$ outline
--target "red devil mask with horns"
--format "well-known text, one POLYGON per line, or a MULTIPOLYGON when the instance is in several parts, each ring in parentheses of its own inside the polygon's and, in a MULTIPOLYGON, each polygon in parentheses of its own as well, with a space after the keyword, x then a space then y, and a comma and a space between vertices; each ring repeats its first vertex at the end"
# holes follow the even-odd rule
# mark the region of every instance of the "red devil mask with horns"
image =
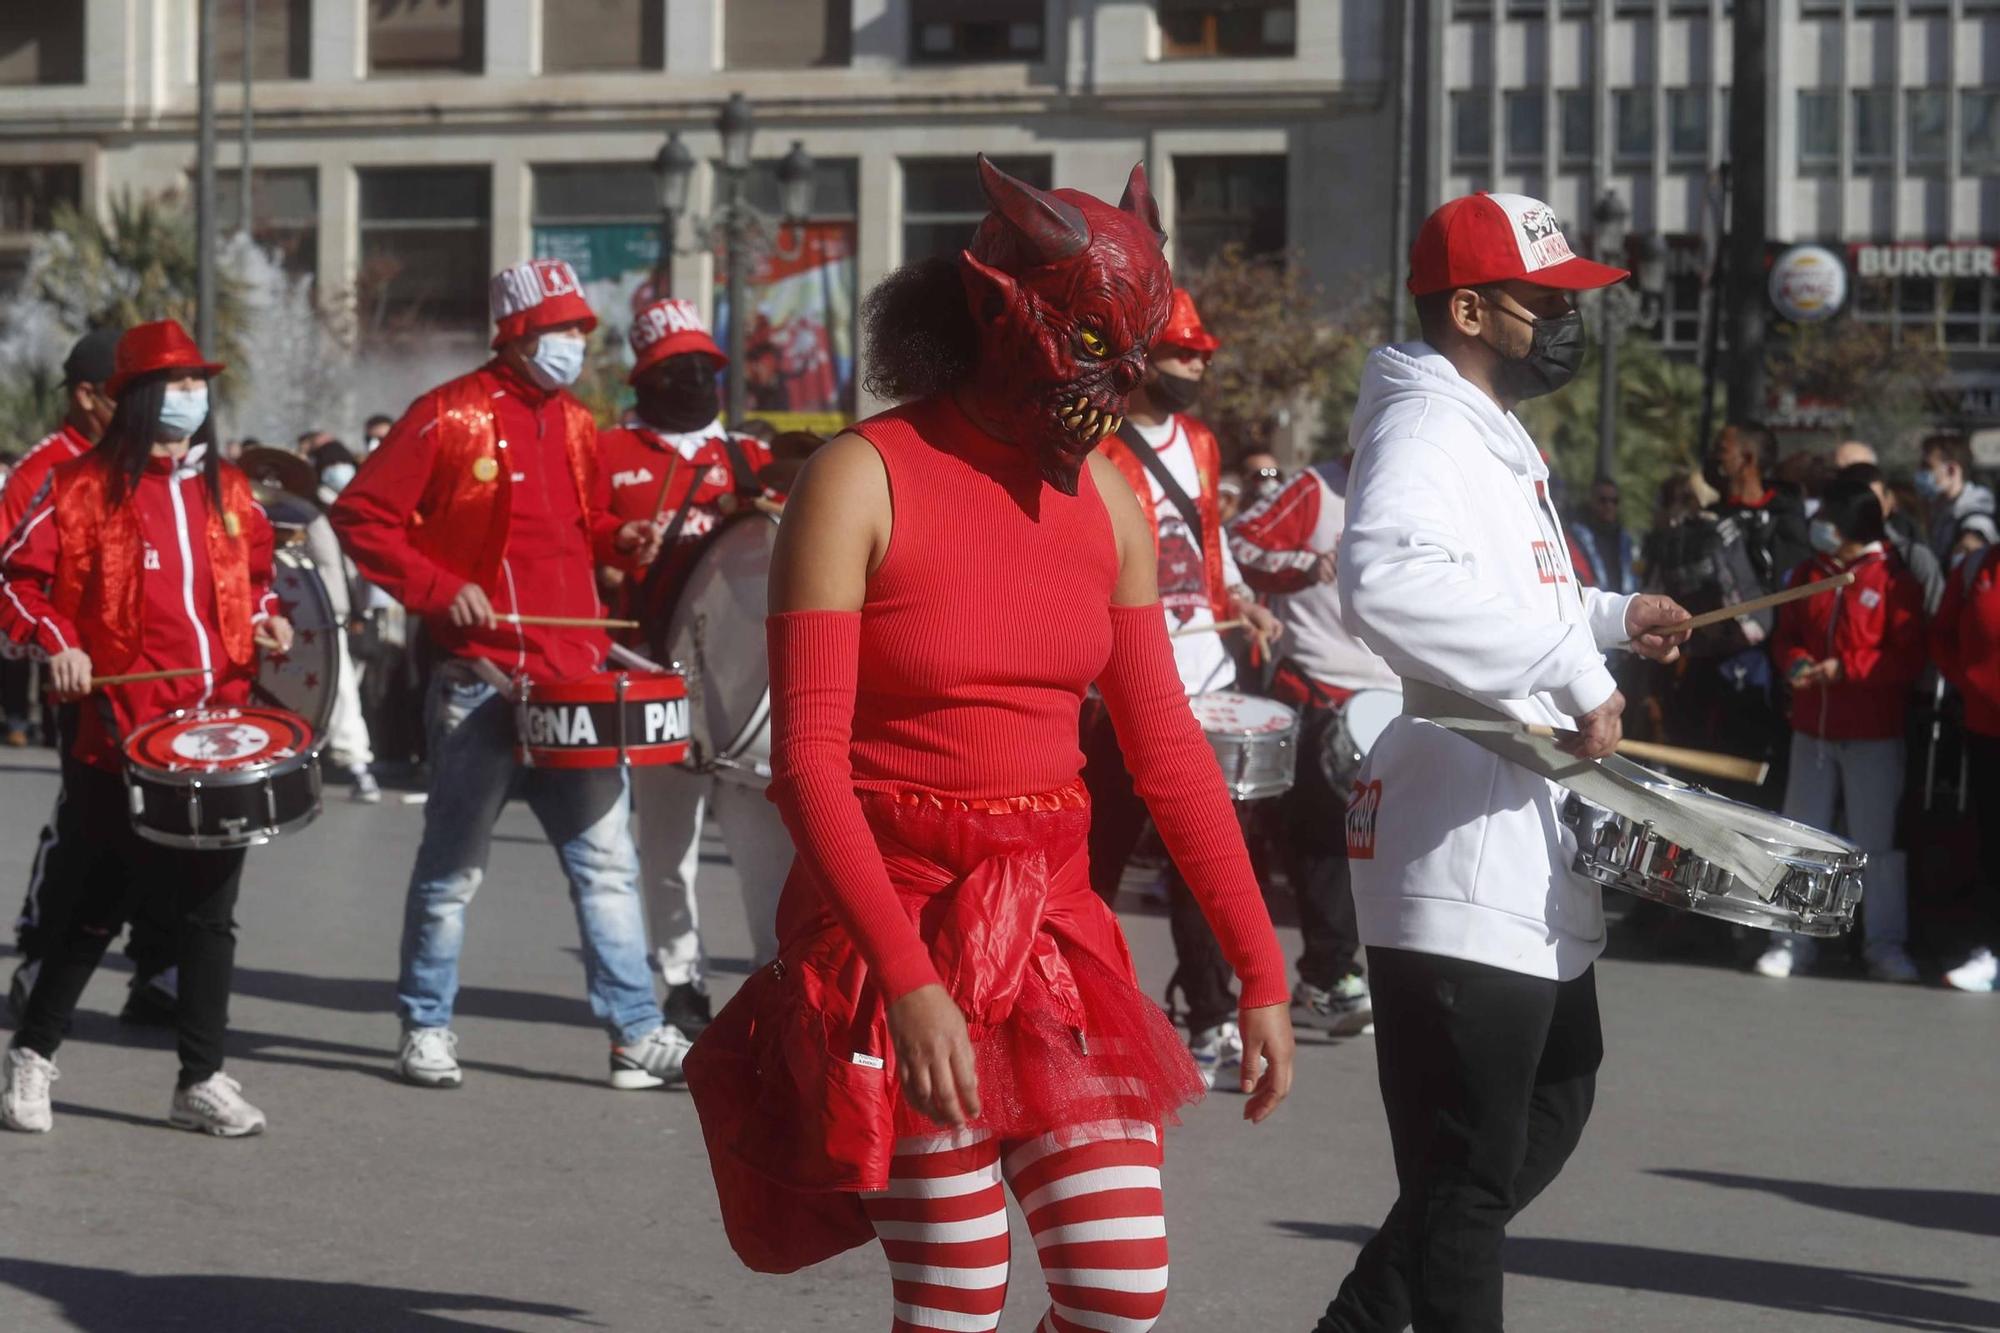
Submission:
POLYGON ((966 394, 975 413, 1005 438, 1039 454, 1045 478, 1065 494, 1076 495, 1080 469, 1091 450, 1121 423, 1128 396, 1143 378, 1146 351, 1168 317, 1171 283, 1155 204, 1142 166, 1135 165, 1118 208, 1074 189, 1039 190, 1001 172, 981 154, 977 166, 991 210, 959 261, 965 292, 980 339, 979 364, 966 394))

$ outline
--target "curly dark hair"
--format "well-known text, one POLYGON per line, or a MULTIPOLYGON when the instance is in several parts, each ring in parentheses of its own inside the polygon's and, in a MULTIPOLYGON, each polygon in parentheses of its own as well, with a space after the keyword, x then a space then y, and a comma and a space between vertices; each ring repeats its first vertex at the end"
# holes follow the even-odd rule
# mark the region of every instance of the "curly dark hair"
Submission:
POLYGON ((863 383, 871 394, 899 402, 941 395, 955 390, 970 378, 978 352, 977 329, 966 307, 956 256, 937 256, 893 270, 866 295, 862 312, 868 372, 863 383))

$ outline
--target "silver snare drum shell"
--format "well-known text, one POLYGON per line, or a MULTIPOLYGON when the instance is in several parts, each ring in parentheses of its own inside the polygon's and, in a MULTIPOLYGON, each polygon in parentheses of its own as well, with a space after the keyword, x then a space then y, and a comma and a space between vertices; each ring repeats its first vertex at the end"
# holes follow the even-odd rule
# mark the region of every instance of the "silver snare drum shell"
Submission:
POLYGON ((1771 856, 1785 870, 1772 901, 1766 902, 1733 874, 1659 833, 1651 823, 1612 812, 1571 793, 1563 805, 1562 819, 1578 836, 1575 871, 1603 885, 1687 911, 1763 929, 1831 939, 1850 928, 1860 901, 1866 854, 1840 838, 1715 794, 1662 779, 1648 785, 1658 795, 1690 807, 1693 814, 1723 824, 1771 856))
POLYGON ((1246 802, 1286 793, 1294 783, 1300 722, 1297 713, 1276 701, 1229 691, 1216 691, 1193 696, 1189 703, 1215 754, 1233 799, 1246 802))

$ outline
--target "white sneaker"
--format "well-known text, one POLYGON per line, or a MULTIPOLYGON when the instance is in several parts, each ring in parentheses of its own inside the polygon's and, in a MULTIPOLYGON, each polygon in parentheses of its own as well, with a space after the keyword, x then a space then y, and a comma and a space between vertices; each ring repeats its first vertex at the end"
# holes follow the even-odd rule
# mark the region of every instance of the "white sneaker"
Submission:
POLYGON ((267 1123, 264 1113, 241 1096, 241 1083, 219 1071, 190 1087, 177 1089, 172 1100, 169 1123, 175 1127, 219 1137, 242 1137, 263 1133, 267 1123))
POLYGON ((1902 945, 1891 944, 1870 952, 1867 957, 1867 969, 1871 978, 1880 981, 1901 984, 1913 984, 1920 981, 1920 972, 1902 945))
POLYGON ((366 765, 355 764, 350 769, 352 784, 350 790, 350 800, 357 803, 378 804, 382 802, 382 792, 378 781, 366 765))
POLYGON ((23 1046, 7 1049, 4 1056, 4 1090, 0 1090, 0 1124, 10 1130, 34 1133, 47 1133, 52 1127, 50 1085, 59 1075, 54 1062, 23 1046))
POLYGON ((1788 979, 1794 975, 1797 963, 1795 946, 1788 940, 1775 941, 1755 962, 1753 968, 1758 975, 1772 979, 1788 979))
POLYGON ((1243 1046, 1239 1028, 1235 1021, 1228 1021, 1194 1034, 1189 1043, 1190 1053, 1206 1088, 1211 1090, 1224 1085, 1233 1090, 1240 1088, 1243 1046))
POLYGON ((457 1038, 447 1027, 413 1028, 405 1032, 396 1067, 397 1074, 405 1081, 420 1086, 439 1088, 456 1088, 462 1083, 462 1071, 455 1057, 457 1038))
POLYGON ((1295 1026, 1320 1030, 1335 1036, 1357 1035, 1372 1022, 1372 1003, 1366 980, 1358 974, 1350 974, 1339 979, 1331 989, 1322 989, 1301 981, 1295 987, 1290 1000, 1295 1026))
POLYGON ((621 1090, 638 1090, 654 1088, 683 1079, 682 1064, 693 1043, 678 1028, 670 1024, 663 1025, 627 1044, 614 1044, 611 1050, 609 1081, 611 1087, 621 1090))
POLYGON ((1945 983, 1952 988, 1965 992, 1990 993, 2000 986, 2000 962, 1990 948, 1982 946, 1974 951, 1963 964, 1944 973, 1945 983))

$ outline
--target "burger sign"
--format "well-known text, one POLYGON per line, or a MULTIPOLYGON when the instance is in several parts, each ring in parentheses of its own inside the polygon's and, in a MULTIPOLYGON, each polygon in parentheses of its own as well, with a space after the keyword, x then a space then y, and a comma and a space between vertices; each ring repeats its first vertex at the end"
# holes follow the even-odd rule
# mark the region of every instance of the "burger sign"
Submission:
POLYGON ((1847 294, 1847 271, 1841 259, 1821 245, 1795 245, 1781 253, 1772 266, 1769 282, 1770 301, 1782 317, 1796 323, 1817 323, 1832 318, 1843 307, 1847 294))

